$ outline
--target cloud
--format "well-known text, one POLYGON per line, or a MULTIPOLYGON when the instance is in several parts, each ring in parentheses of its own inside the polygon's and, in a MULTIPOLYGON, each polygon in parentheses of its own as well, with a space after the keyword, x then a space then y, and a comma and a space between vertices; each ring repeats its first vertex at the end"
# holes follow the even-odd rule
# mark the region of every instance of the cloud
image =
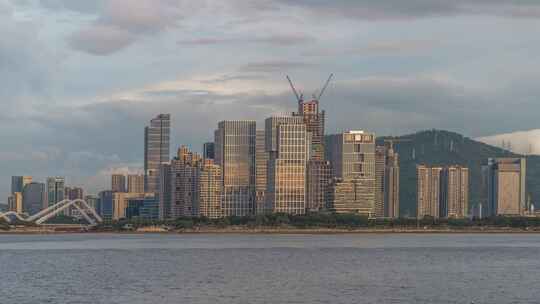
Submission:
POLYGON ((178 44, 184 46, 205 46, 212 45, 235 44, 235 45, 242 44, 265 44, 277 46, 293 46, 295 45, 312 43, 316 41, 314 38, 307 34, 299 33, 294 34, 288 33, 290 34, 279 34, 262 37, 249 37, 227 38, 199 38, 182 40, 178 41, 178 44))
POLYGON ((478 138, 479 141, 495 146, 508 149, 510 145, 510 151, 521 154, 533 154, 540 155, 540 129, 534 129, 532 130, 524 131, 520 131, 508 133, 500 134, 478 138))
POLYGON ((56 11, 61 10, 69 10, 81 13, 93 14, 101 10, 106 0, 94 0, 90 1, 86 0, 39 0, 39 3, 44 7, 48 9, 56 11))
POLYGON ((95 25, 88 28, 84 28, 75 35, 71 36, 69 40, 69 43, 74 49, 87 52, 94 55, 107 55, 123 48, 133 43, 136 39, 136 35, 126 30, 115 26, 95 25))
POLYGON ((272 60, 270 61, 253 62, 246 64, 239 69, 240 72, 264 72, 268 73, 273 72, 282 72, 293 69, 297 69, 313 67, 314 65, 310 63, 306 62, 298 61, 276 60, 272 60))
POLYGON ((149 35, 154 35, 167 29, 178 26, 178 20, 182 18, 184 10, 190 7, 182 2, 167 0, 140 0, 136 1, 124 0, 108 0, 98 7, 97 12, 98 16, 91 24, 73 33, 68 39, 69 43, 74 49, 86 52, 95 55, 107 55, 123 49, 132 44, 139 39, 149 35))
POLYGON ((345 17, 353 19, 374 21, 381 20, 403 20, 421 18, 427 18, 464 15, 483 15, 500 16, 514 18, 540 18, 540 3, 533 0, 526 1, 512 0, 493 0, 489 1, 481 0, 455 0, 451 1, 443 0, 416 0, 412 1, 390 0, 381 0, 377 1, 363 0, 337 0, 333 1, 317 0, 276 0, 277 2, 290 7, 299 7, 320 16, 333 17, 345 17))
POLYGON ((355 47, 329 48, 315 48, 305 52, 302 54, 306 56, 325 57, 332 57, 348 55, 373 55, 377 56, 386 55, 394 56, 397 55, 405 55, 422 54, 428 52, 434 48, 441 45, 440 42, 433 40, 392 40, 390 41, 383 41, 373 42, 360 46, 355 47))

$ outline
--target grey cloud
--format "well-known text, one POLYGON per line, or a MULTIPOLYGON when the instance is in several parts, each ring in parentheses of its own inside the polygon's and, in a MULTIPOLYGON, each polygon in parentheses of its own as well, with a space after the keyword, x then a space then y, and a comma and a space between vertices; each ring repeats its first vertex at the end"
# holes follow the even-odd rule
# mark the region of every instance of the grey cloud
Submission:
POLYGON ((92 1, 86 0, 39 0, 39 3, 44 7, 51 10, 69 10, 81 13, 87 13, 94 14, 101 10, 106 0, 90 0, 92 1))
POLYGON ((285 70, 314 67, 312 63, 297 61, 274 60, 273 61, 269 61, 255 62, 249 63, 243 66, 238 70, 241 72, 282 72, 285 70))
POLYGON ((205 46, 210 45, 233 44, 266 44, 280 46, 292 46, 294 45, 311 43, 316 41, 316 39, 307 34, 299 33, 294 34, 278 35, 271 35, 263 37, 249 37, 227 38, 202 38, 182 40, 178 41, 178 45, 189 46, 205 46))
POLYGON ((267 77, 263 75, 253 74, 233 74, 229 75, 223 75, 219 77, 212 79, 200 81, 203 83, 207 83, 211 84, 216 83, 223 83, 231 81, 246 80, 262 80, 267 79, 267 77))
POLYGON ((78 50, 87 52, 94 55, 108 55, 124 48, 132 44, 139 39, 145 36, 158 33, 172 27, 176 27, 178 20, 183 17, 184 10, 188 9, 191 5, 181 2, 170 0, 140 0, 136 1, 124 0, 110 0, 104 2, 98 11, 96 20, 88 26, 81 29, 71 35, 68 39, 72 47, 78 50))
POLYGON ((439 41, 431 40, 394 40, 392 41, 382 41, 369 43, 359 47, 347 48, 316 48, 303 52, 303 55, 311 57, 328 57, 326 56, 334 57, 340 55, 375 55, 379 56, 384 55, 395 55, 424 53, 442 45, 439 41))
POLYGON ((533 0, 493 0, 489 1, 481 0, 455 0, 451 1, 443 0, 412 0, 408 1, 394 0, 381 0, 377 1, 363 0, 338 0, 334 1, 316 0, 275 0, 279 3, 291 6, 301 7, 312 12, 322 15, 368 20, 403 19, 424 18, 446 16, 479 14, 512 17, 536 18, 540 17, 540 2, 533 0))
POLYGON ((118 27, 109 25, 97 25, 83 29, 69 38, 69 43, 71 47, 77 50, 84 51, 96 55, 106 55, 112 53, 129 45, 136 40, 136 36, 130 32, 118 27))

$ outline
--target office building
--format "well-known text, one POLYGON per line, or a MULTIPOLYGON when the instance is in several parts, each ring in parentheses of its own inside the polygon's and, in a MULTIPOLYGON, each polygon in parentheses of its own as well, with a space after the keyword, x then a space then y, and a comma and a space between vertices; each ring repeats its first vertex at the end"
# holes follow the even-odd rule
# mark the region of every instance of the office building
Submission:
POLYGON ((440 214, 441 217, 456 218, 463 218, 468 215, 469 203, 469 169, 461 166, 450 166, 444 168, 442 172, 442 184, 441 189, 442 195, 441 199, 440 214))
POLYGON ((225 216, 245 216, 254 214, 255 204, 255 161, 256 139, 256 121, 237 120, 235 121, 223 121, 218 123, 218 128, 215 132, 215 163, 221 167, 222 171, 222 211, 225 216))
POLYGON ((325 149, 324 148, 324 139, 325 117, 325 111, 319 111, 319 101, 315 99, 309 101, 299 100, 298 107, 298 111, 295 115, 302 117, 303 122, 306 126, 306 132, 311 135, 310 148, 310 159, 319 160, 324 160, 325 149))
POLYGON ((383 197, 384 203, 384 216, 391 218, 400 218, 400 175, 399 154, 393 149, 393 145, 390 143, 386 147, 385 171, 384 176, 384 193, 383 197))
POLYGON ((203 144, 203 158, 206 159, 214 159, 215 157, 215 146, 213 142, 208 142, 203 144))
POLYGON ((357 213, 371 217, 375 216, 375 182, 376 178, 375 165, 375 134, 362 131, 349 131, 340 134, 330 135, 325 137, 326 158, 330 161, 333 170, 334 178, 328 190, 328 201, 329 209, 339 213, 357 213))
POLYGON ((150 125, 145 128, 144 162, 145 178, 145 192, 159 193, 159 173, 161 164, 168 163, 170 154, 170 114, 161 114, 150 121, 150 125))
POLYGON ((400 172, 399 163, 399 154, 393 149, 393 145, 391 142, 387 142, 384 146, 377 146, 375 155, 376 163, 376 176, 375 211, 377 217, 399 218, 399 176, 400 172))
POLYGON ((98 205, 99 197, 98 197, 94 195, 86 195, 84 198, 84 199, 88 205, 92 208, 97 211, 98 205))
POLYGON ((11 192, 12 194, 17 192, 22 193, 25 186, 33 181, 31 176, 12 176, 11 185, 11 192))
POLYGON ((8 209, 9 211, 13 211, 20 214, 24 212, 23 207, 23 196, 21 192, 16 192, 9 196, 8 201, 8 209))
POLYGON ((127 218, 126 213, 128 206, 128 201, 135 199, 139 199, 143 200, 146 198, 150 198, 155 199, 155 193, 136 193, 116 192, 112 192, 112 202, 113 206, 112 211, 112 220, 118 220, 122 219, 127 218))
POLYGON ((23 212, 29 214, 27 215, 32 215, 37 213, 41 211, 44 207, 46 203, 47 194, 45 184, 35 182, 31 182, 25 186, 22 193, 23 205, 23 212))
POLYGON ((79 199, 83 199, 84 197, 84 190, 80 187, 66 187, 64 191, 64 198, 67 199, 74 200, 79 199))
POLYGON ((271 209, 273 213, 305 214, 306 210, 306 168, 309 155, 309 139, 306 127, 301 117, 272 117, 265 120, 266 134, 276 138, 267 138, 267 151, 269 154, 267 188, 267 198, 271 209))
POLYGON ((47 206, 51 206, 55 204, 64 200, 65 181, 65 177, 51 177, 47 178, 46 186, 47 200, 47 206))
POLYGON ((127 192, 126 183, 126 176, 122 174, 113 174, 111 177, 111 190, 114 192, 127 192))
POLYGON ((526 158, 490 158, 483 171, 487 186, 487 208, 488 214, 492 216, 496 215, 517 216, 522 215, 526 209, 527 200, 526 193, 526 158))
POLYGON ((150 197, 145 197, 139 211, 139 216, 141 219, 148 220, 158 220, 159 218, 159 203, 157 198, 149 196, 150 197))
POLYGON ((307 165, 306 188, 306 205, 307 211, 314 212, 323 210, 327 208, 326 198, 332 178, 332 169, 329 161, 313 159, 308 161, 307 165))
POLYGON ((376 146, 375 157, 375 174, 376 178, 375 187, 376 192, 375 193, 375 217, 384 217, 384 187, 386 163, 386 148, 383 146, 376 146))
POLYGON ((256 130, 256 152, 255 159, 256 163, 255 184, 255 196, 256 202, 255 204, 256 214, 263 214, 269 211, 269 209, 266 203, 267 176, 268 158, 268 153, 266 150, 266 143, 265 130, 256 130))
POLYGON ((144 175, 141 175, 131 174, 127 176, 127 192, 132 193, 144 193, 144 175))
POLYGON ((425 165, 417 165, 417 218, 423 218, 427 216, 435 218, 440 218, 441 187, 441 173, 443 168, 437 166, 433 167, 425 165))
POLYGON ((105 190, 107 191, 101 191, 98 196, 99 196, 99 208, 96 210, 101 217, 102 217, 104 221, 110 221, 113 219, 114 211, 114 194, 115 193, 110 190, 105 190))
POLYGON ((171 218, 171 199, 172 201, 171 195, 171 191, 172 167, 170 163, 168 164, 161 164, 159 178, 160 176, 158 200, 159 204, 159 219, 163 220, 171 218))

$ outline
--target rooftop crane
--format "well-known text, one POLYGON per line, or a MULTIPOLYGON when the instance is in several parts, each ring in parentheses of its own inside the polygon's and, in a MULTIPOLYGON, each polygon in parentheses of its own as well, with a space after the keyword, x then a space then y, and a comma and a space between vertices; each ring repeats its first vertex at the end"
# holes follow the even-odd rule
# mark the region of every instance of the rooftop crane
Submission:
POLYGON ((289 76, 287 75, 286 77, 295 96, 298 102, 301 103, 303 100, 303 94, 298 94, 298 93, 293 84, 289 76))
POLYGON ((322 89, 321 90, 318 96, 317 97, 314 93, 313 96, 313 98, 319 101, 322 96, 327 88, 330 82, 334 75, 335 74, 331 73, 322 89))

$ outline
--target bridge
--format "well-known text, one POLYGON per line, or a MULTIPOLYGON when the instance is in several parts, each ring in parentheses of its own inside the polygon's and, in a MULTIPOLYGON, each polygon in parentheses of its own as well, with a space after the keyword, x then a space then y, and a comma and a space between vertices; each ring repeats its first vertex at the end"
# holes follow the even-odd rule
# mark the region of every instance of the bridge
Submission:
POLYGON ((46 208, 31 216, 25 216, 15 212, 11 211, 4 213, 0 213, 0 218, 5 219, 8 223, 12 223, 13 216, 14 217, 23 222, 34 223, 38 225, 43 225, 48 220, 54 217, 70 207, 74 207, 87 222, 90 226, 94 226, 104 221, 97 213, 87 202, 81 199, 72 200, 66 199, 46 208))

